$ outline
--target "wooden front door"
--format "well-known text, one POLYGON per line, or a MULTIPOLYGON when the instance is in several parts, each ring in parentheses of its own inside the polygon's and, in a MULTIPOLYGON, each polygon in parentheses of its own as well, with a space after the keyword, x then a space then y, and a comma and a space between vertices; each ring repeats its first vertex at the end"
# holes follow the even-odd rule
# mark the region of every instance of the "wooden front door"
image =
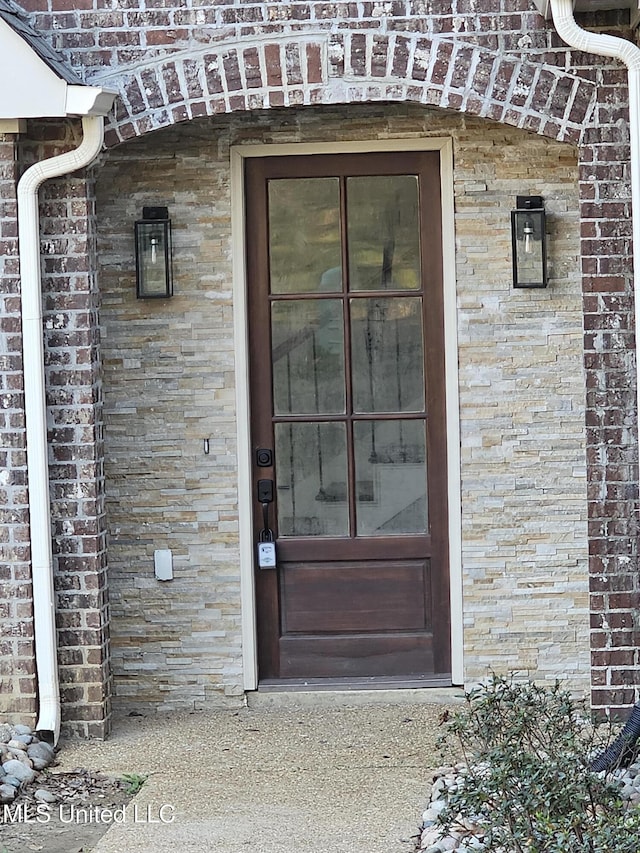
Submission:
POLYGON ((450 684, 450 654, 440 178, 438 152, 256 158, 246 162, 246 188, 255 539, 275 538, 277 567, 256 569, 259 681, 370 680, 450 684))

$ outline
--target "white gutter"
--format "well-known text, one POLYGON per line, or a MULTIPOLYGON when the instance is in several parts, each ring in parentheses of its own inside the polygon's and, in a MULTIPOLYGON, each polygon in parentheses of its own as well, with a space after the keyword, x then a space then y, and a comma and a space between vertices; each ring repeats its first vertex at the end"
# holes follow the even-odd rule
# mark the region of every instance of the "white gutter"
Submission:
POLYGON ((104 138, 104 117, 84 115, 82 119, 84 137, 78 148, 32 165, 23 175, 18 184, 18 215, 21 288, 25 410, 30 523, 35 645, 39 703, 39 716, 36 728, 56 744, 59 736, 61 712, 58 677, 49 486, 45 388, 38 191, 44 180, 70 173, 89 165, 101 150, 104 138))
MULTIPOLYGON (((618 59, 624 63, 628 70, 630 151, 633 258, 636 352, 640 341, 640 48, 628 40, 609 35, 592 33, 580 28, 573 17, 573 0, 549 0, 554 24, 559 35, 569 46, 588 53, 618 59)), ((640 358, 636 357, 636 401, 640 424, 640 358)))

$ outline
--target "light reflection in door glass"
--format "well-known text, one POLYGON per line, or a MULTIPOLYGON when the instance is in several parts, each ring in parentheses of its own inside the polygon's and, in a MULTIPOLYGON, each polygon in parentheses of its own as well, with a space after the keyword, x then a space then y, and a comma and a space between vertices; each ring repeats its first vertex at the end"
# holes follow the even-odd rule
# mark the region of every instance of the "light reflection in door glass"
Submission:
POLYGON ((381 296, 374 298, 351 299, 351 325, 353 408, 356 413, 397 412, 420 412, 424 411, 425 391, 422 320, 422 297, 381 296))
POLYGON ((428 532, 426 452, 425 441, 425 422, 421 420, 374 420, 354 422, 354 444, 357 482, 371 482, 370 494, 365 500, 360 493, 356 497, 357 536, 380 536, 394 534, 415 534, 428 532))
POLYGON ((350 289, 354 291, 377 290, 406 290, 419 289, 421 285, 420 264, 420 243, 418 205, 419 193, 417 176, 412 175, 352 177, 347 179, 347 221, 350 289))
POLYGON ((269 181, 269 233, 270 289, 272 294, 284 294, 340 291, 342 287, 341 262, 340 205, 339 178, 316 178, 281 179, 269 181))
POLYGON ((343 308, 342 301, 335 299, 281 300, 272 304, 272 357, 274 392, 274 414, 339 414, 345 411, 344 354, 343 308))
POLYGON ((346 439, 345 423, 277 423, 275 427, 277 495, 278 501, 278 528, 280 536, 343 536, 349 533, 346 439))

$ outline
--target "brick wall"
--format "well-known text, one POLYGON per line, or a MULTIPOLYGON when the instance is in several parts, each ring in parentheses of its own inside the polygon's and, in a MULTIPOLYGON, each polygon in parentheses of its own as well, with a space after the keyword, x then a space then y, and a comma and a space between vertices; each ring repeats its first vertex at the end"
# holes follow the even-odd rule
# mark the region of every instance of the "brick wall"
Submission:
MULTIPOLYGON (((42 272, 50 486, 56 604, 63 727, 86 736, 104 736, 110 727, 110 685, 108 655, 108 604, 107 597, 100 361, 97 313, 98 298, 93 183, 85 174, 77 174, 45 182, 40 193, 42 272)), ((50 122, 30 123, 28 137, 21 142, 21 161, 26 165, 77 146, 82 138, 79 124, 50 122)))
MULTIPOLYGON (((39 31, 50 33, 52 42, 87 81, 115 87, 120 95, 108 140, 112 144, 167 125, 206 115, 249 109, 362 101, 415 101, 478 115, 576 142, 593 93, 588 73, 580 78, 566 71, 568 52, 549 25, 523 0, 499 4, 466 0, 453 4, 423 0, 395 0, 391 2, 314 2, 250 3, 232 0, 190 10, 169 2, 161 8, 68 8, 68 0, 24 0, 39 31)), ((588 19, 587 24, 605 23, 613 30, 619 25, 618 15, 588 19)))
MULTIPOLYGON (((637 651, 640 641, 636 621, 638 594, 636 528, 638 493, 636 421, 633 361, 631 256, 628 233, 628 147, 625 73, 614 63, 567 49, 543 19, 516 3, 505 3, 499 11, 464 2, 453 9, 445 3, 330 4, 260 4, 227 3, 206 11, 206 20, 188 23, 175 11, 185 28, 171 34, 163 52, 158 34, 152 52, 139 53, 142 40, 121 52, 116 43, 93 78, 119 87, 122 95, 108 138, 112 142, 201 115, 270 107, 373 101, 414 101, 491 119, 579 145, 583 256, 588 445, 594 687, 592 698, 595 708, 628 706, 637 694, 637 651), (178 50, 191 37, 188 55, 178 50)), ((622 11, 581 16, 582 25, 624 37, 629 35, 622 11)), ((84 61, 96 48, 66 45, 71 62, 84 61)))
POLYGON ((580 164, 582 271, 583 275, 589 492, 589 523, 593 684, 592 701, 595 708, 625 709, 637 699, 640 682, 640 626, 637 619, 640 596, 638 569, 638 452, 635 372, 636 366, 632 269, 631 204, 628 180, 629 136, 624 72, 619 69, 597 70, 598 100, 593 126, 585 129, 580 164))
POLYGON ((134 69, 103 70, 93 81, 119 89, 121 97, 106 138, 110 144, 191 118, 228 112, 290 106, 361 102, 412 101, 478 115, 568 141, 577 141, 594 94, 593 85, 557 67, 535 65, 529 57, 498 54, 485 48, 444 38, 428 38, 419 33, 381 34, 343 31, 330 36, 310 28, 297 38, 246 41, 239 47, 223 44, 171 58, 150 56, 134 69))
POLYGON ((18 260, 16 183, 18 171, 15 138, 11 135, 0 135, 0 699, 0 711, 5 719, 35 724, 35 666, 33 656, 33 624, 29 542, 29 516, 27 490, 20 306, 19 264, 18 260))
MULTIPOLYGON (((392 0, 384 2, 353 2, 349 0, 289 2, 247 2, 243 0, 221 0, 195 8, 186 8, 178 3, 166 2, 161 8, 151 3, 132 6, 120 3, 120 8, 91 3, 71 4, 66 0, 24 0, 21 6, 35 13, 34 20, 41 31, 51 33, 53 44, 73 65, 85 70, 89 77, 98 66, 116 68, 145 62, 152 56, 176 54, 187 45, 192 51, 217 43, 268 37, 274 34, 288 36, 314 28, 340 43, 341 32, 350 29, 360 33, 387 33, 400 36, 415 33, 431 38, 454 37, 461 42, 504 53, 532 54, 537 60, 541 53, 557 47, 558 43, 548 25, 525 0, 457 0, 456 4, 442 0, 392 0)), ((587 24, 611 24, 611 14, 605 19, 600 15, 589 18, 587 24)))
POLYGON ((454 139, 463 467, 462 483, 466 677, 469 683, 487 675, 489 668, 518 671, 542 679, 567 678, 576 689, 588 689, 589 674, 584 397, 576 151, 572 147, 499 126, 409 106, 362 107, 347 110, 295 111, 196 122, 111 150, 98 178, 105 400, 107 482, 115 702, 120 707, 213 705, 240 691, 240 619, 231 264, 229 145, 239 142, 329 141, 445 135, 454 139), (550 213, 552 286, 531 294, 511 289, 509 213, 518 192, 543 193, 550 213), (143 204, 167 204, 174 226, 176 294, 169 302, 136 301, 131 227, 143 204), (164 585, 153 578, 153 550, 173 549, 176 580, 164 585), (211 455, 203 456, 202 439, 211 436, 211 455))

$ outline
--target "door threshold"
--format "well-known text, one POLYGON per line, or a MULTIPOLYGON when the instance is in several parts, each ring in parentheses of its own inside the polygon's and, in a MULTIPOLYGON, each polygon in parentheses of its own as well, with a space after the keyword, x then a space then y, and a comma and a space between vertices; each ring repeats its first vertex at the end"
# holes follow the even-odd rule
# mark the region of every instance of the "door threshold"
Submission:
POLYGON ((397 677, 327 678, 291 679, 264 679, 258 683, 258 692, 283 692, 355 690, 422 689, 452 686, 451 677, 449 675, 438 677, 417 678, 397 677))
POLYGON ((260 683, 257 690, 245 693, 247 704, 250 708, 322 708, 392 704, 422 704, 453 705, 464 701, 464 689, 459 686, 451 686, 451 679, 405 680, 387 678, 383 679, 306 679, 266 680, 260 683))

